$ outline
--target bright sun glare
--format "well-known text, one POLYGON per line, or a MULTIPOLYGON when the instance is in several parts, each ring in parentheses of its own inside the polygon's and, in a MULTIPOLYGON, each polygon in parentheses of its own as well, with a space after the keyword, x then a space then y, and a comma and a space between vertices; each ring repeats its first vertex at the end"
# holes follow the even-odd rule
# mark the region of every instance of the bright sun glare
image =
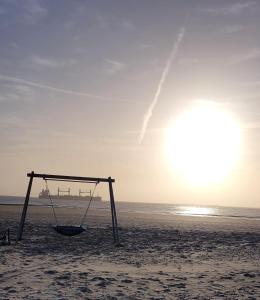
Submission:
POLYGON ((206 185, 218 182, 224 179, 229 173, 240 156, 241 142, 240 126, 231 116, 213 106, 200 106, 188 111, 172 122, 166 132, 166 149, 167 157, 173 170, 179 173, 187 180, 196 185, 206 185))

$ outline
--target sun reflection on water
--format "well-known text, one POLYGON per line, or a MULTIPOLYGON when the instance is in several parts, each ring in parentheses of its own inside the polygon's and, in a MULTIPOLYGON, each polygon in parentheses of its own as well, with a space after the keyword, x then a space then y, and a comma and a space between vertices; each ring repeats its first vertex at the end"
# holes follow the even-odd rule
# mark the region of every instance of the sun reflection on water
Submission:
POLYGON ((180 207, 180 212, 179 210, 178 214, 183 215, 199 215, 201 216, 214 215, 215 211, 214 208, 204 207, 180 207))

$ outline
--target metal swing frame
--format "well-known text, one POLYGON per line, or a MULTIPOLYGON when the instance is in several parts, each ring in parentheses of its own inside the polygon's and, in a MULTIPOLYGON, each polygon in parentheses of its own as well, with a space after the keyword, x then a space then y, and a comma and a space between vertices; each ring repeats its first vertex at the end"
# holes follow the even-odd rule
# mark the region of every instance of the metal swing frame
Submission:
POLYGON ((16 240, 18 241, 22 240, 23 231, 27 212, 28 205, 29 203, 31 190, 34 178, 41 178, 45 180, 63 181, 80 182, 87 183, 85 182, 94 183, 102 183, 100 182, 108 183, 109 188, 110 202, 112 222, 112 231, 114 243, 117 245, 119 244, 119 238, 118 227, 117 216, 114 198, 113 188, 112 184, 116 181, 110 177, 106 178, 85 177, 73 176, 58 175, 48 174, 40 174, 32 172, 27 174, 27 177, 30 177, 29 181, 26 195, 23 207, 23 209, 17 233, 17 237, 16 240))

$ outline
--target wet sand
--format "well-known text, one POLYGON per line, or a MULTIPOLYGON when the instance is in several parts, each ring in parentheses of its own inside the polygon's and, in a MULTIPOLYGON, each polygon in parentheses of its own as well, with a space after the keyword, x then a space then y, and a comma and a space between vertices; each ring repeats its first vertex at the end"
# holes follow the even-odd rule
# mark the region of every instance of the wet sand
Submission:
MULTIPOLYGON (((260 299, 260 221, 244 219, 192 217, 128 213, 120 213, 119 218, 120 228, 119 232, 122 247, 115 247, 113 243, 110 216, 106 210, 91 210, 87 220, 87 231, 76 237, 65 237, 57 234, 50 226, 53 220, 50 208, 30 207, 22 241, 16 244, 13 240, 11 246, 0 246, 0 299, 260 299)), ((0 230, 9 227, 11 231, 11 237, 14 241, 22 207, 0 205, 0 230)), ((82 210, 59 208, 57 212, 61 223, 69 223, 79 219, 82 210)))

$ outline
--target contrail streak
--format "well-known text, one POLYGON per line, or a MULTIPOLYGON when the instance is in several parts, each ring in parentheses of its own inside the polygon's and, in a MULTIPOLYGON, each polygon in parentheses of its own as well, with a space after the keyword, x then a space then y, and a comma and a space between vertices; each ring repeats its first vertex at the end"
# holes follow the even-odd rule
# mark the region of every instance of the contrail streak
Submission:
POLYGON ((11 82, 23 84, 38 88, 44 89, 60 93, 67 94, 75 96, 86 97, 94 99, 97 99, 101 101, 126 102, 136 102, 138 101, 134 101, 125 99, 118 99, 107 97, 105 97, 89 93, 75 91, 73 90, 64 89, 51 86, 43 84, 40 84, 32 81, 28 81, 20 78, 9 76, 1 75, 0 73, 0 80, 3 80, 11 82))
POLYGON ((177 38, 177 39, 173 44, 173 46, 168 59, 163 70, 162 75, 159 81, 153 100, 147 111, 144 116, 143 121, 142 127, 140 132, 138 140, 138 144, 141 144, 144 138, 150 118, 152 117, 153 111, 157 103, 161 93, 162 89, 163 86, 168 74, 172 64, 178 53, 179 48, 185 35, 186 29, 185 27, 182 27, 179 32, 177 38))

